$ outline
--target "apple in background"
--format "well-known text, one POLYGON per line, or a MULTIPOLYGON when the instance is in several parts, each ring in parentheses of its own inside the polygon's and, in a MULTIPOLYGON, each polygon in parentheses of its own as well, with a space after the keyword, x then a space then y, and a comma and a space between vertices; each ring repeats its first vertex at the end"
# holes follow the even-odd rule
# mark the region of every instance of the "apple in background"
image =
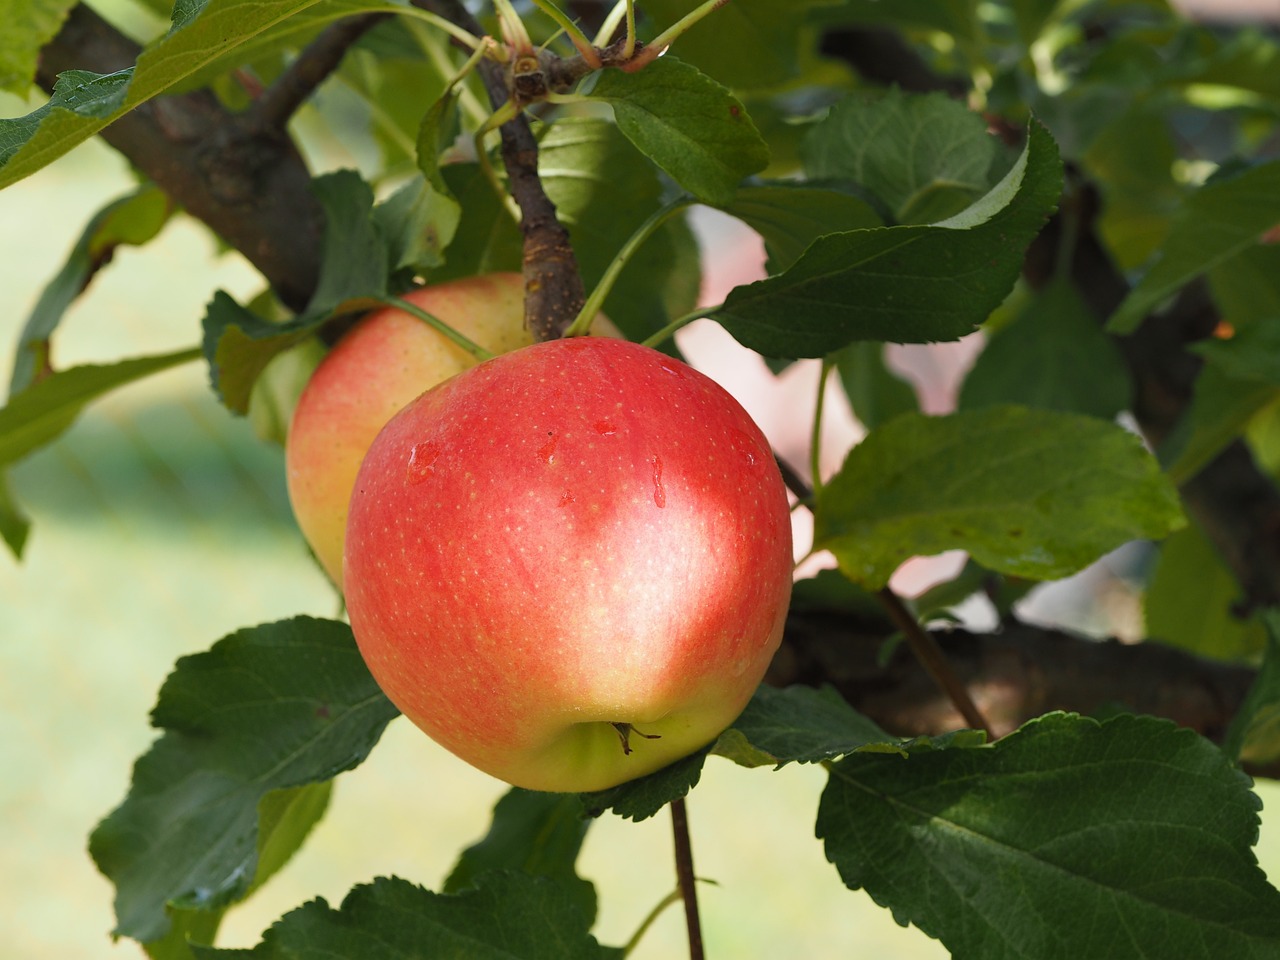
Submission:
POLYGON ((651 772, 709 743, 737 717, 758 685, 780 640, 791 590, 792 558, 789 500, 766 439, 738 403, 714 381, 664 354, 623 340, 576 338, 539 344, 484 362, 418 397, 386 425, 364 458, 351 499, 346 541, 344 588, 350 620, 363 656, 387 696, 421 729, 464 760, 511 784, 544 791, 596 791, 651 772))
MULTIPOLYGON (((427 324, 404 312, 390 307, 369 314, 350 330, 318 366, 296 404, 285 447, 286 478, 290 502, 302 533, 333 582, 341 586, 343 544, 348 502, 362 457, 377 434, 394 413, 425 390, 477 363, 473 356, 427 324)), ((524 280, 518 273, 502 273, 474 277, 416 289, 403 297, 493 353, 501 355, 534 342, 523 321, 524 280)), ((616 334, 616 328, 600 317, 592 329, 597 333, 616 334)))

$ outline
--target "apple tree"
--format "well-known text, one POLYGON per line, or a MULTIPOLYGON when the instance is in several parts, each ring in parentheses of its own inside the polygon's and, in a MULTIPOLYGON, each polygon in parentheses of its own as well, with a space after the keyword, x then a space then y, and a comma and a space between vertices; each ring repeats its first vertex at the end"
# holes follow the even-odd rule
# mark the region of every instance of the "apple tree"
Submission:
MULTIPOLYGON (((248 625, 175 664, 151 715, 159 737, 135 765, 130 791, 91 834, 89 852, 115 888, 116 932, 160 958, 625 957, 593 937, 596 893, 574 868, 585 834, 601 816, 643 820, 670 808, 690 956, 704 956, 685 800, 706 764, 739 763, 762 777, 794 763, 820 765, 828 778, 813 826, 835 883, 858 889, 962 958, 1280 958, 1280 896, 1255 859, 1260 807, 1251 778, 1280 776, 1280 124, 1280 37, 1256 27, 1190 21, 1166 0, 643 0, 494 0, 135 0, 170 24, 152 37, 128 36, 91 0, 0 0, 0 78, 9 92, 48 94, 34 112, 0 121, 0 186, 21 191, 23 179, 90 137, 101 137, 133 165, 138 186, 102 210, 85 210, 83 237, 26 320, 0 421, 0 470, 52 442, 97 398, 178 364, 203 364, 228 417, 252 416, 266 444, 283 444, 297 397, 318 362, 374 309, 404 308, 418 329, 476 347, 440 309, 406 303, 419 291, 490 274, 522 274, 515 318, 532 342, 577 335, 602 311, 624 336, 678 359, 684 325, 713 322, 777 372, 816 360, 819 402, 791 417, 808 455, 772 455, 796 516, 798 576, 765 678, 729 728, 695 738, 669 766, 589 793, 510 789, 441 891, 399 877, 361 878, 340 905, 313 899, 283 916, 252 950, 218 948, 218 922, 295 854, 324 813, 334 777, 353 776, 399 712, 372 677, 345 617, 248 625), (75 366, 58 363, 59 319, 121 244, 145 245, 181 209, 261 272, 261 295, 244 303, 220 291, 192 322, 191 348, 75 366), (1028 596, 1126 550, 1148 635, 1135 643, 1065 633, 1027 617, 1028 596), (746 226, 764 245, 760 274, 700 300, 711 257, 693 230, 709 209, 746 226), (926 378, 903 379, 899 347, 965 340, 977 357, 941 408, 926 378), (825 385, 835 385, 865 431, 835 471, 821 469, 825 385), (306 138, 326 126, 360 138, 367 169, 316 169, 306 138), (898 575, 905 561, 951 551, 967 558, 936 586, 909 594, 898 575)), ((0 475, 0 532, 15 558, 38 525, 0 475)), ((614 602, 639 605, 648 585, 622 565, 614 602)), ((631 394, 635 407, 661 419, 663 397, 631 394)), ((736 609, 746 596, 715 596, 715 608, 736 609)))

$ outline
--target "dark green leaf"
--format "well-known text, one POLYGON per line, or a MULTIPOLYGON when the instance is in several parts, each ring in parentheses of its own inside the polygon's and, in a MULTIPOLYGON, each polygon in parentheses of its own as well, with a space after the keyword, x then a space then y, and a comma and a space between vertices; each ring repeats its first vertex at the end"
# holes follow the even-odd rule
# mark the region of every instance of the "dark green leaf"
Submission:
POLYGON ((4 29, 0 31, 0 89, 24 97, 29 89, 35 74, 39 51, 58 31, 67 13, 78 0, 0 0, 0 23, 4 24, 4 29))
POLYGON ((238 304, 225 292, 217 291, 207 308, 203 323, 203 353, 209 364, 211 384, 215 392, 231 411, 243 414, 247 412, 253 389, 259 377, 276 356, 304 341, 316 331, 325 318, 306 315, 286 323, 275 323, 265 320, 238 304))
POLYGON ((1268 244, 1249 247, 1211 269, 1207 275, 1214 300, 1221 310, 1225 320, 1236 328, 1242 329, 1252 323, 1271 322, 1280 317, 1280 244, 1268 244))
POLYGON ((1039 124, 1032 124, 1027 147, 1007 176, 980 200, 958 216, 940 224, 857 230, 818 238, 790 268, 778 276, 735 288, 713 315, 739 342, 769 357, 822 357, 856 340, 919 342, 957 339, 973 331, 1008 294, 1020 272, 1025 249, 1057 204, 1061 183, 1061 166, 1053 140, 1039 124))
POLYGON ((1174 483, 1181 485, 1194 476, 1229 444, 1242 434, 1255 415, 1280 399, 1280 386, 1266 380, 1238 380, 1227 375, 1211 360, 1198 375, 1190 406, 1173 432, 1165 439, 1159 450, 1160 459, 1174 483))
POLYGON ((182 658, 162 688, 151 719, 164 733, 136 764, 128 798, 93 831, 89 849, 99 867, 116 885, 117 933, 147 942, 166 935, 166 903, 214 911, 244 896, 254 882, 260 855, 273 863, 292 850, 312 820, 321 794, 304 792, 285 799, 272 793, 324 781, 361 763, 396 712, 369 675, 346 624, 302 617, 239 631, 219 641, 209 652, 182 658), (279 807, 287 799, 299 802, 297 810, 279 807))
POLYGON ((608 810, 623 818, 638 821, 652 817, 671 801, 685 796, 698 782, 706 758, 710 750, 709 746, 654 773, 606 790, 578 795, 587 816, 598 816, 608 810))
POLYGON ((1012 6, 1019 39, 1023 46, 1029 48, 1040 36, 1046 24, 1053 16, 1057 8, 1064 5, 1062 0, 1012 0, 1012 6))
POLYGON ((886 3, 881 0, 846 0, 846 2, 823 12, 823 22, 878 24, 912 30, 940 31, 963 41, 972 41, 977 39, 981 21, 977 14, 977 0, 909 0, 905 2, 886 3))
POLYGON ((242 957, 257 960, 334 960, 338 958, 377 958, 381 960, 442 960, 449 957, 470 960, 599 960, 606 953, 588 932, 588 920, 560 886, 548 880, 515 872, 487 874, 479 888, 454 895, 435 894, 399 878, 382 878, 354 888, 336 911, 320 898, 289 913, 264 933, 262 942, 253 952, 197 949, 200 960, 231 960, 242 957))
POLYGON ((838 375, 854 414, 860 423, 870 431, 902 413, 919 412, 919 403, 914 387, 908 382, 889 370, 884 361, 884 344, 868 341, 851 344, 832 355, 838 375))
MULTIPOLYGON (((808 9, 832 0, 792 0, 784 4, 773 0, 734 0, 713 12, 681 36, 673 47, 684 61, 692 64, 722 83, 739 90, 778 86, 797 75, 800 64, 799 49, 808 9)), ((664 29, 689 13, 691 5, 685 0, 647 0, 642 7, 647 16, 664 29)))
POLYGON ((834 185, 829 187, 810 183, 778 182, 774 183, 745 185, 739 188, 733 200, 722 209, 746 223, 764 239, 768 258, 765 269, 771 274, 787 269, 817 237, 830 233, 880 226, 883 221, 870 205, 859 197, 834 185))
POLYGON ((316 178, 311 187, 324 209, 326 217, 320 275, 317 289, 307 307, 306 314, 314 316, 330 313, 340 304, 355 298, 385 294, 388 273, 388 251, 385 239, 372 219, 373 190, 355 171, 343 170, 316 178))
POLYGON ((1230 379, 1266 382, 1280 387, 1280 313, 1273 317, 1245 325, 1228 338, 1203 340, 1190 347, 1230 379))
POLYGON ((304 313, 287 323, 273 323, 244 308, 222 291, 216 292, 203 320, 203 351, 208 362, 212 387, 230 411, 246 414, 253 386, 272 358, 305 340, 334 314, 376 305, 367 298, 383 296, 387 290, 389 248, 372 215, 373 195, 370 186, 353 171, 340 171, 317 178, 312 186, 326 212, 326 222, 319 285, 304 313))
POLYGON ((1147 636, 1207 657, 1222 659, 1246 659, 1261 653, 1265 645, 1265 632, 1259 622, 1240 619, 1233 612, 1243 597, 1241 588, 1199 526, 1191 523, 1187 528, 1172 535, 1161 545, 1159 558, 1144 596, 1144 610, 1147 636))
POLYGON ((1135 435, 1116 425, 1090 417, 1009 406, 936 417, 906 414, 875 430, 851 451, 840 472, 825 485, 818 498, 815 520, 816 546, 833 550, 844 574, 874 590, 884 586, 898 565, 912 556, 962 548, 989 569, 1032 579, 1056 579, 1078 571, 1108 551, 1135 538, 1161 538, 1184 523, 1177 493, 1135 435))
POLYGON ((84 365, 60 371, 36 382, 11 398, 8 404, 0 410, 0 466, 14 462, 57 437, 72 424, 84 406, 115 388, 152 374, 197 359, 200 350, 192 349, 158 356, 135 358, 105 365, 84 365))
POLYGON ((1248 694, 1233 720, 1227 734, 1223 748, 1227 755, 1246 763, 1269 765, 1280 759, 1280 615, 1274 610, 1267 610, 1261 616, 1267 634, 1263 662, 1248 694))
POLYGON ((549 878, 559 885, 577 901, 583 915, 592 923, 596 914, 596 896, 593 883, 576 875, 575 864, 591 821, 583 816, 581 800, 573 794, 544 793, 512 788, 496 805, 488 835, 465 850, 441 890, 451 894, 476 886, 491 871, 518 870, 531 876, 549 878))
POLYGON ((1246 779, 1213 744, 1167 721, 1123 715, 1105 723, 1054 713, 985 748, 914 753, 907 759, 862 754, 843 759, 833 769, 819 809, 817 831, 846 885, 864 889, 904 924, 909 922, 942 941, 956 958, 995 960, 1073 960, 1101 956, 1113 960, 1218 960, 1225 957, 1253 960, 1280 956, 1280 894, 1266 880, 1250 848, 1257 838, 1259 802, 1246 779))
POLYGON ((742 714, 717 742, 712 751, 744 766, 775 765, 779 767, 791 762, 810 763, 830 760, 856 752, 891 753, 905 757, 918 748, 939 749, 948 746, 975 746, 985 741, 982 731, 967 731, 936 738, 899 738, 887 734, 872 721, 856 711, 834 690, 794 686, 782 690, 761 685, 742 714))
POLYGON ((972 409, 1012 402, 1042 409, 1082 413, 1110 420, 1130 404, 1132 389, 1128 369, 1117 345, 1105 332, 1071 283, 1056 280, 1038 293, 1008 326, 1003 327, 987 344, 963 382, 959 403, 960 409, 972 409))
POLYGON ((884 202, 898 224, 932 223, 959 213, 990 188, 989 172, 995 159, 998 141, 989 134, 982 118, 945 94, 911 95, 894 89, 876 100, 851 96, 834 106, 826 118, 812 127, 804 142, 803 153, 807 174, 815 178, 848 179, 860 184, 884 202))
POLYGON ((69 306, 84 289, 96 271, 109 261, 117 247, 124 244, 142 245, 154 238, 168 221, 173 209, 168 197, 154 185, 147 185, 110 203, 94 215, 76 242, 66 262, 54 278, 44 289, 19 338, 10 388, 11 395, 24 389, 48 366, 49 340, 69 306))
POLYGON ((590 97, 610 102, 620 131, 686 190, 705 202, 719 206, 731 202, 740 180, 763 169, 769 162, 768 149, 740 101, 722 86, 693 67, 667 55, 634 73, 612 70, 601 73, 590 97))
POLYGON ((0 470, 0 535, 16 560, 21 558, 30 530, 30 522, 12 495, 6 473, 0 470))
POLYGON ((1115 333, 1128 333, 1136 329, 1144 317, 1184 285, 1210 268, 1253 245, 1266 230, 1280 222, 1280 161, 1271 161, 1211 180, 1189 197, 1177 212, 1169 233, 1155 261, 1110 319, 1108 329, 1115 333))

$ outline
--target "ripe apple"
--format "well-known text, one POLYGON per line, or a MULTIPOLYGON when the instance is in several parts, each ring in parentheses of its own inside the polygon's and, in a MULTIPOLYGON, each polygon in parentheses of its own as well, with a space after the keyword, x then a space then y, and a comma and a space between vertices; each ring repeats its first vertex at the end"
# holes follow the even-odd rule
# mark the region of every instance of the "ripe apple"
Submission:
POLYGON ((779 643, 791 589, 792 556, 789 504, 780 474, 761 431, 733 398, 708 377, 657 351, 621 340, 585 337, 532 345, 474 367, 418 397, 386 425, 364 458, 351 499, 343 582, 350 620, 363 656, 383 691, 415 724, 456 755, 511 784, 546 791, 596 791, 651 772, 711 742, 743 710, 779 643))
MULTIPOLYGON (((314 371, 295 408, 285 448, 287 487, 291 505, 304 536, 334 584, 341 585, 343 544, 348 502, 361 459, 376 435, 394 413, 423 391, 477 363, 475 357, 428 325, 404 311, 389 308, 370 313, 345 335, 314 371)), ((501 272, 420 288, 403 297, 495 354, 505 353, 534 342, 523 321, 524 281, 519 274, 501 272)), ((594 332, 617 332, 602 316, 593 327, 594 332)))

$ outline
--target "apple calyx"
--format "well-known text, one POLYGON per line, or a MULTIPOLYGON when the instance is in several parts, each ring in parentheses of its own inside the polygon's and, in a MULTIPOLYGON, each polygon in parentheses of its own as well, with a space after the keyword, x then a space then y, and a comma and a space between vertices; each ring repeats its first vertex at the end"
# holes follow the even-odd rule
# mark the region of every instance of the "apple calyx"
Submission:
POLYGON ((635 728, 632 724, 624 722, 612 722, 611 724, 617 732, 621 742, 624 755, 629 755, 633 752, 630 743, 630 735, 633 733, 647 740, 654 740, 661 739, 661 734, 647 734, 642 732, 635 728))

